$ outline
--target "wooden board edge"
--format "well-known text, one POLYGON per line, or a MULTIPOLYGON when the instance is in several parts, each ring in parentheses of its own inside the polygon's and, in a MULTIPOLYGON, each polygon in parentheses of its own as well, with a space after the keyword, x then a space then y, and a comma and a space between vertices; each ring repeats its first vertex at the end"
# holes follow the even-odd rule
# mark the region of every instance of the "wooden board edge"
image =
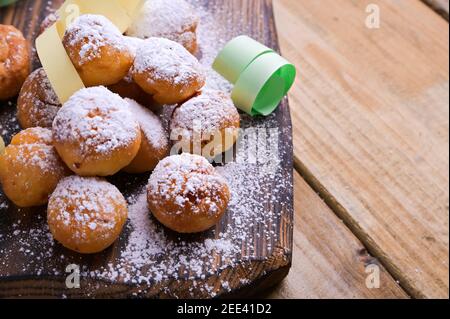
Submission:
POLYGON ((423 2, 438 14, 444 18, 445 20, 449 21, 449 1, 447 0, 422 0, 423 2))
POLYGON ((236 273, 251 274, 253 278, 231 289, 224 287, 214 287, 218 292, 213 298, 225 299, 236 298, 254 298, 262 292, 269 289, 282 281, 287 275, 291 266, 292 252, 277 246, 274 254, 263 260, 245 261, 233 266, 228 267, 204 279, 195 278, 197 288, 192 291, 192 296, 184 295, 179 295, 177 289, 181 292, 190 290, 186 287, 192 287, 192 280, 181 280, 168 282, 162 281, 151 287, 159 293, 144 293, 145 287, 141 286, 134 286, 130 284, 114 283, 103 280, 93 280, 81 281, 82 286, 88 285, 90 293, 86 293, 86 289, 68 289, 65 285, 65 276, 43 276, 37 278, 33 276, 12 276, 0 279, 0 299, 59 299, 63 298, 84 299, 88 298, 101 299, 119 299, 124 298, 147 299, 173 299, 177 298, 186 299, 211 298, 208 291, 202 289, 212 282, 219 283, 222 279, 231 277, 240 278, 236 273))
POLYGON ((259 297, 267 299, 272 289, 282 282, 288 275, 291 269, 292 264, 290 262, 289 264, 273 271, 267 273, 260 278, 256 280, 251 284, 240 289, 232 293, 223 295, 223 299, 249 299, 259 297))

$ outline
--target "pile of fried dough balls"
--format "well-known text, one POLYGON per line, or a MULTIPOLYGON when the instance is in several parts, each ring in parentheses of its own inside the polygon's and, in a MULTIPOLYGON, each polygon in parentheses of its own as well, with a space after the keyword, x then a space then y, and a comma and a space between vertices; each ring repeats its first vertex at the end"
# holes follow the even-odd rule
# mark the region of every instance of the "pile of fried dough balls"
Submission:
MULTIPOLYGON (((152 0, 146 2, 141 13, 124 36, 108 19, 100 15, 81 15, 68 27, 63 38, 63 45, 86 87, 77 92, 65 103, 60 103, 43 68, 39 68, 30 74, 29 46, 20 31, 11 26, 0 25, 0 100, 12 99, 19 93, 17 104, 17 118, 23 130, 13 137, 10 144, 0 152, 0 181, 5 195, 18 207, 30 207, 48 204, 47 217, 49 228, 55 239, 67 248, 80 253, 97 253, 109 247, 120 235, 128 217, 127 202, 119 190, 104 178, 122 171, 133 174, 152 173, 147 187, 148 205, 153 216, 165 226, 180 233, 193 233, 205 231, 217 224, 226 210, 230 197, 230 192, 227 182, 201 153, 194 154, 193 136, 201 135, 201 148, 213 143, 216 155, 227 150, 235 143, 240 125, 240 116, 227 93, 204 89, 206 78, 204 69, 194 55, 197 49, 196 31, 198 20, 191 7, 182 0, 170 1, 152 0), (160 112, 169 106, 175 107, 167 128, 152 110, 160 112), (185 150, 169 157, 174 141, 168 138, 174 135, 184 143, 185 150), (225 143, 225 139, 213 142, 214 133, 232 133, 231 142, 225 143), (195 121, 202 121, 201 131, 194 125, 195 121)), ((42 31, 59 18, 52 14, 43 22, 42 31)))

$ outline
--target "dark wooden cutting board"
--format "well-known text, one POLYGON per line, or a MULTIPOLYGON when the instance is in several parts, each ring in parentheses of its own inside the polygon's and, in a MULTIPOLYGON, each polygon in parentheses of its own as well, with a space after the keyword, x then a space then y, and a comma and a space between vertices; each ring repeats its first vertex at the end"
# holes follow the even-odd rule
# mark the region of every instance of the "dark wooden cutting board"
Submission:
MULTIPOLYGON (((50 241, 45 218, 46 208, 19 209, 7 200, 0 189, 0 297, 85 297, 110 298, 135 297, 168 298, 247 297, 259 295, 266 289, 280 282, 287 274, 291 265, 292 251, 293 208, 292 169, 293 164, 291 123, 288 104, 285 99, 274 114, 267 118, 252 118, 242 115, 242 127, 247 128, 267 128, 268 134, 276 134, 278 154, 275 173, 257 178, 253 175, 262 173, 257 166, 247 172, 250 181, 247 186, 237 185, 238 189, 234 190, 238 199, 228 210, 226 215, 216 229, 203 234, 181 237, 157 224, 157 229, 167 238, 167 242, 176 245, 180 242, 203 244, 207 239, 218 238, 220 233, 227 235, 231 229, 239 228, 244 235, 240 241, 234 239, 234 244, 239 243, 238 252, 234 254, 232 264, 220 258, 220 252, 213 251, 214 258, 207 256, 201 257, 213 261, 201 264, 201 269, 188 273, 181 267, 174 273, 167 273, 163 280, 151 278, 147 283, 129 281, 120 276, 113 278, 82 275, 79 289, 68 289, 66 285, 66 267, 70 264, 82 265, 87 272, 118 263, 130 237, 131 227, 127 226, 119 240, 111 247, 102 253, 91 256, 82 256, 71 252, 56 243, 48 245, 50 241), (245 212, 254 209, 252 205, 246 206, 251 197, 258 210, 245 212)), ((228 40, 240 34, 246 34, 277 50, 278 44, 271 0, 191 0, 224 28, 220 40, 228 40)), ((46 1, 24 0, 14 6, 0 9, 0 23, 16 25, 22 32, 33 45, 41 22, 52 9, 59 7, 62 1, 46 1)), ((8 145, 12 135, 20 130, 15 117, 16 111, 15 100, 0 104, 0 132, 8 145)), ((119 188, 129 200, 140 192, 148 179, 148 174, 137 176, 120 174, 109 180, 119 188)), ((147 261, 153 264, 168 262, 171 254, 161 254, 155 260, 147 261)), ((40 66, 34 52, 34 68, 40 66)), ((186 259, 198 257, 187 254, 186 259)))

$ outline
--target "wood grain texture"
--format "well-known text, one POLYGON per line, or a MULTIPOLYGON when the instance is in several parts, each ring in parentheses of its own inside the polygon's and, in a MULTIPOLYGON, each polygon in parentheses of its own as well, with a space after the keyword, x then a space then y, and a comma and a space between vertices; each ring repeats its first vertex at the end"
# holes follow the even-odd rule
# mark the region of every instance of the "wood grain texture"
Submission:
POLYGON ((356 1, 330 0, 315 1, 275 0, 276 18, 283 54, 297 66, 300 74, 290 96, 294 133, 294 154, 296 167, 335 212, 413 297, 448 298, 449 294, 449 107, 449 30, 447 22, 419 1, 399 0, 356 1), (371 2, 380 6, 381 29, 368 29, 365 25, 366 7, 371 2))
MULTIPOLYGON (((169 280, 153 281, 147 285, 139 285, 127 283, 121 278, 113 281, 82 278, 81 289, 67 289, 65 285, 65 267, 69 264, 81 265, 96 269, 100 266, 108 268, 110 263, 114 268, 129 234, 127 229, 113 246, 100 254, 89 256, 81 256, 70 252, 59 245, 52 247, 44 247, 37 242, 30 245, 28 253, 13 253, 23 242, 27 242, 26 236, 31 230, 43 230, 45 223, 45 207, 37 209, 18 209, 11 204, 0 209, 0 224, 2 236, 0 242, 0 250, 2 254, 0 265, 0 297, 95 297, 102 298, 107 297, 196 298, 240 296, 253 296, 281 281, 286 275, 290 267, 292 252, 293 193, 292 186, 292 133, 288 103, 285 99, 275 114, 271 117, 271 121, 281 128, 278 148, 284 156, 279 168, 280 175, 275 179, 267 179, 257 187, 265 191, 265 195, 258 200, 267 210, 259 217, 265 223, 270 223, 271 237, 257 222, 254 227, 248 226, 249 240, 242 240, 242 248, 235 265, 223 267, 219 260, 209 269, 205 266, 205 272, 215 270, 215 274, 195 278, 196 285, 189 278, 193 273, 186 274, 181 268, 178 273, 168 274, 169 280), (285 182, 283 190, 276 195, 273 190, 281 186, 280 182, 285 182), (271 210, 275 217, 271 222, 266 218, 271 210), (44 260, 35 258, 42 255, 51 256, 44 260), (8 235, 17 232, 17 236, 8 235), (221 284, 226 281, 227 286, 221 284)), ((242 33, 246 33, 273 48, 278 49, 278 43, 273 16, 271 0, 261 1, 236 0, 230 1, 206 0, 198 2, 216 18, 216 22, 226 26, 230 23, 230 19, 236 19, 233 27, 229 27, 223 37, 229 39, 242 33)), ((28 40, 33 43, 41 22, 48 13, 50 6, 58 7, 62 0, 49 2, 44 0, 40 1, 24 0, 15 5, 0 11, 0 23, 12 24, 22 30, 28 40)), ((148 181, 148 175, 136 177, 121 174, 109 180, 114 184, 127 196, 134 194, 148 181)), ((216 232, 210 231, 200 235, 182 238, 191 241, 200 241, 217 236, 227 227, 233 227, 232 210, 228 210, 228 214, 217 227, 216 232)), ((0 124, 11 127, 16 112, 14 101, 0 105, 0 124)), ((266 118, 252 119, 244 116, 243 127, 264 127, 266 118)), ((21 129, 13 124, 4 141, 9 142, 11 135, 21 129)), ((179 241, 179 235, 167 232, 171 241, 179 241)), ((161 262, 167 257, 162 254, 161 262)))
POLYGON ((434 10, 441 15, 448 21, 449 19, 449 0, 422 0, 434 10))
POLYGON ((295 210, 293 264, 289 274, 285 281, 272 292, 268 297, 273 298, 323 298, 330 299, 353 298, 407 298, 406 294, 377 260, 368 254, 361 242, 354 236, 344 224, 306 183, 296 171, 294 177, 294 206, 295 210), (369 274, 366 270, 369 265, 378 265, 380 270, 380 287, 373 289, 366 288, 366 280, 369 274))

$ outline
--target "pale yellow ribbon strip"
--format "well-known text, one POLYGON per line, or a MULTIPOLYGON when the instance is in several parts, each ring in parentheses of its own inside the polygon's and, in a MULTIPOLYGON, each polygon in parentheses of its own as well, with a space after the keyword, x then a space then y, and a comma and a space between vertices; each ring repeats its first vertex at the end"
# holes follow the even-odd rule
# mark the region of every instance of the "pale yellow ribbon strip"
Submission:
POLYGON ((0 135, 0 155, 2 155, 5 149, 5 145, 2 137, 0 135))
POLYGON ((36 49, 42 65, 46 72, 50 82, 61 103, 65 102, 77 91, 85 87, 79 75, 66 52, 61 40, 68 25, 79 16, 85 14, 97 14, 102 15, 109 19, 123 33, 128 29, 134 17, 139 11, 145 1, 143 0, 68 0, 58 9, 59 20, 36 39, 36 49))

